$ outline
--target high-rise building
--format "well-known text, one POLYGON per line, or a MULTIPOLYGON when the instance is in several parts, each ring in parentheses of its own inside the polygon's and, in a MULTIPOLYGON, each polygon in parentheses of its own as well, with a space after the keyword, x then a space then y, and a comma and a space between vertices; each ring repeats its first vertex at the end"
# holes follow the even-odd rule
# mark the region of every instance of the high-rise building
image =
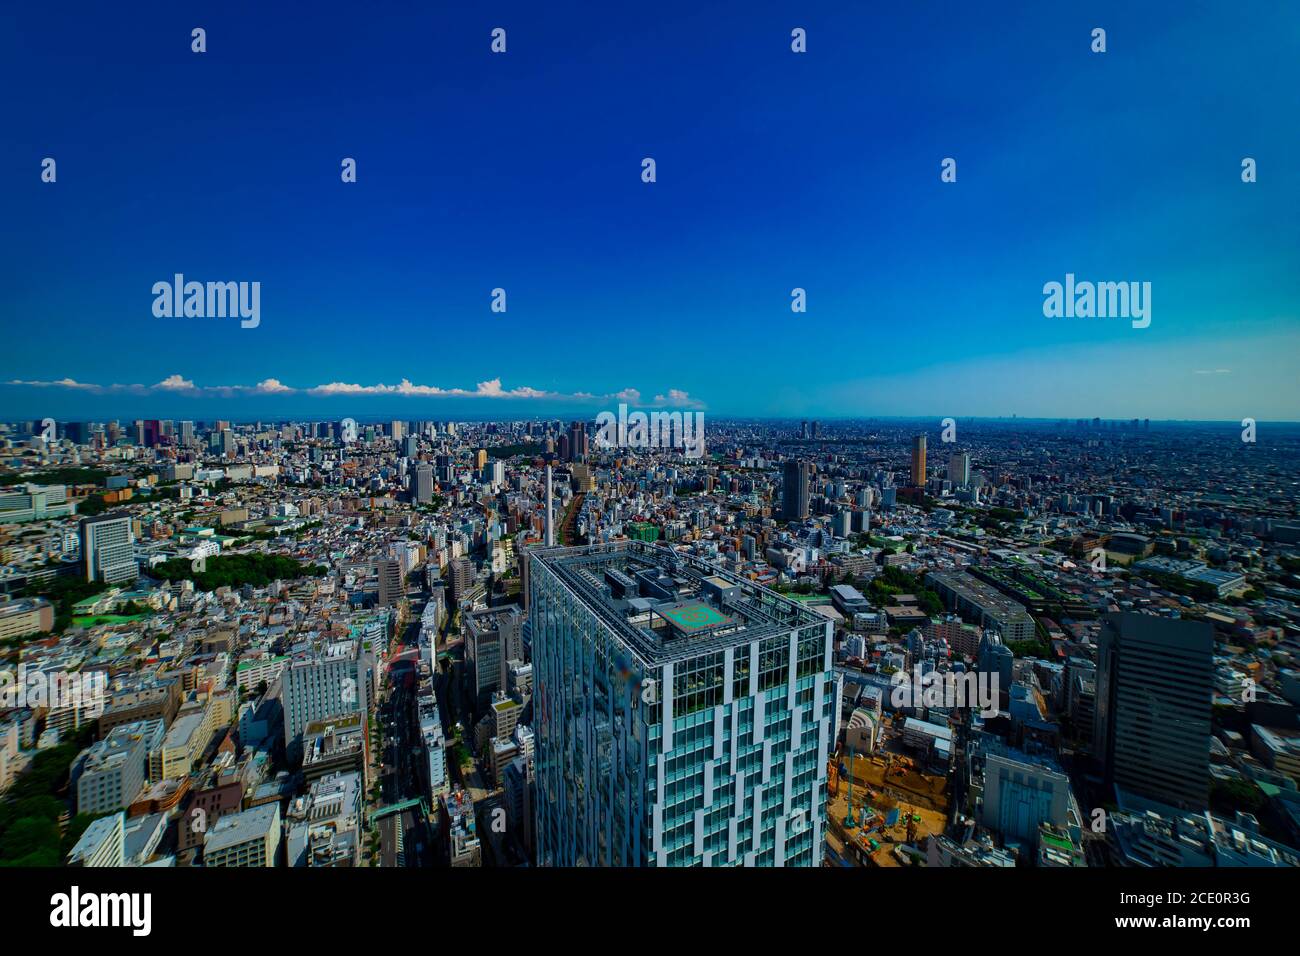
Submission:
POLYGON ((923 488, 926 483, 926 435, 918 435, 913 438, 911 458, 911 468, 910 483, 912 487, 923 488))
POLYGON ((824 848, 827 761, 834 744, 837 703, 831 664, 832 624, 807 609, 745 579, 655 545, 624 541, 582 548, 531 550, 530 609, 534 689, 537 863, 558 866, 821 866, 824 848))
POLYGON ((1209 623, 1165 618, 1133 613, 1105 614, 1098 638, 1094 735, 1094 753, 1104 769, 1106 783, 1180 809, 1205 810, 1209 795, 1209 744, 1213 690, 1213 628, 1209 623))
POLYGON ((467 595, 474 582, 474 565, 468 558, 460 557, 450 562, 449 569, 449 589, 450 605, 452 609, 456 608, 467 595))
POLYGON ((545 535, 544 542, 547 547, 552 547, 554 543, 554 535, 553 524, 554 520, 553 509, 553 482, 551 465, 547 464, 545 468, 545 535))
POLYGON ((588 436, 583 422, 575 421, 570 424, 568 439, 569 460, 575 462, 585 462, 588 456, 588 436))
POLYGON ((810 490, 811 468, 807 462, 792 460, 785 462, 783 469, 782 498, 782 517, 788 521, 805 520, 810 514, 810 490))
POLYGON ((508 683, 508 662, 523 660, 522 635, 523 618, 517 605, 476 610, 466 615, 465 655, 471 682, 472 695, 476 700, 485 699, 492 691, 506 688, 508 683))
POLYGON ((130 515, 107 513, 99 516, 83 518, 80 523, 80 541, 83 567, 87 582, 101 582, 113 584, 138 578, 138 567, 134 552, 134 538, 130 515))
POLYGON ((283 689, 282 700, 286 746, 292 746, 299 740, 307 724, 327 718, 354 713, 365 713, 369 711, 372 666, 370 654, 363 649, 359 639, 298 645, 293 650, 293 658, 282 674, 283 689))
POLYGON ((417 503, 426 504, 432 501, 434 485, 434 474, 433 467, 428 464, 420 464, 415 468, 414 483, 414 498, 417 503))
POLYGON ((376 564, 376 569, 378 580, 378 605, 385 607, 391 607, 397 605, 404 596, 403 576, 401 564, 396 559, 381 559, 376 564))
POLYGON ((454 481, 454 466, 451 456, 445 454, 441 454, 436 456, 435 460, 437 481, 445 487, 450 486, 454 481))
POLYGON ((447 773, 445 749, 446 740, 442 726, 438 702, 435 695, 431 692, 417 701, 418 717, 425 758, 423 766, 431 797, 435 799, 447 793, 450 787, 447 773))
POLYGON ((964 488, 970 483, 970 457, 968 453, 955 453, 949 458, 948 467, 948 479, 955 487, 964 488))
POLYGON ((576 463, 571 467, 571 484, 575 492, 590 493, 595 490, 595 476, 590 466, 576 463))

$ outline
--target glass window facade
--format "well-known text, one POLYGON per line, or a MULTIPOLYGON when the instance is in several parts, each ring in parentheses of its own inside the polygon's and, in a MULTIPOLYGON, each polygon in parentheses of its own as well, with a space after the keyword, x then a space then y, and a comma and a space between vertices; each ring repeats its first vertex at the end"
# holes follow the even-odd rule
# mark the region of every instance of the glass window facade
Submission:
MULTIPOLYGON (((745 580, 732 582, 741 592, 720 609, 725 624, 703 635, 629 630, 627 610, 600 588, 600 575, 611 567, 665 560, 666 549, 635 543, 536 552, 529 556, 530 606, 535 688, 537 862, 545 866, 819 866, 823 856, 828 748, 833 745, 835 705, 830 659, 831 625, 819 617, 745 580)), ((682 567, 680 556, 670 569, 688 590, 695 574, 717 576, 716 569, 682 567)))

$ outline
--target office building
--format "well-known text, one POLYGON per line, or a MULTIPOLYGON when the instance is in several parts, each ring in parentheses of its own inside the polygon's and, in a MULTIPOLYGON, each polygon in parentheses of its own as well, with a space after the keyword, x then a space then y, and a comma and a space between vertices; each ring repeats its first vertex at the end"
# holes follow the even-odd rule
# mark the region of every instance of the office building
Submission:
POLYGON ((378 604, 382 607, 394 607, 403 599, 405 591, 401 564, 395 559, 381 559, 376 564, 376 570, 378 581, 378 604))
POLYGON ((1022 604, 1005 595, 990 584, 977 578, 965 571, 939 571, 928 574, 924 580, 939 596, 946 607, 977 626, 997 630, 1005 644, 1035 640, 1036 631, 1032 616, 1022 604))
POLYGON ((1066 830, 1076 841, 1080 835, 1081 815, 1064 771, 1051 757, 1028 754, 1005 745, 993 735, 979 734, 971 746, 972 790, 977 797, 980 823, 1006 841, 1015 841, 1031 846, 1037 839, 1041 825, 1046 824, 1057 830, 1066 830))
POLYGON ((292 661, 282 675, 285 741, 287 747, 293 746, 309 723, 343 715, 368 712, 370 707, 371 659, 358 640, 347 640, 298 645, 291 652, 292 661))
POLYGON ((434 494, 434 471, 431 465, 423 463, 416 467, 414 479, 414 500, 420 504, 427 504, 431 502, 434 494))
POLYGON ((275 867, 281 839, 281 822, 280 805, 277 801, 262 804, 240 812, 223 816, 207 832, 204 839, 203 864, 208 867, 275 867))
POLYGON ((523 616, 518 605, 508 606, 479 610, 465 615, 465 653, 471 685, 472 697, 477 701, 485 700, 493 691, 504 689, 508 685, 509 662, 523 660, 522 637, 523 616))
POLYGON ((1205 810, 1209 795, 1209 745, 1213 683, 1213 627, 1207 623, 1128 613, 1105 614, 1098 638, 1093 752, 1103 767, 1107 784, 1178 809, 1205 810))
POLYGON ((95 815, 129 807, 144 786, 147 774, 149 753, 162 742, 164 731, 162 720, 151 720, 116 727, 103 739, 95 742, 80 756, 73 770, 77 800, 76 813, 95 815))
POLYGON ((806 519, 810 512, 810 494, 811 466, 804 461, 786 461, 783 467, 782 498, 782 517, 787 521, 796 521, 806 519))
POLYGON ((180 711, 164 737, 149 753, 149 777, 155 781, 182 778, 189 774, 211 740, 214 729, 215 708, 208 702, 200 706, 180 711))
POLYGON ((541 866, 821 866, 824 846, 827 758, 834 743, 836 686, 831 670, 831 622, 752 582, 664 548, 632 540, 588 548, 530 550, 530 628, 533 641, 537 860, 541 866))
POLYGON ((910 485, 915 488, 925 488, 927 465, 926 458, 926 444, 927 440, 925 435, 918 435, 913 437, 911 456, 911 464, 910 485))
POLYGON ((448 569, 448 577, 450 604, 452 608, 457 608, 466 600, 475 580, 474 563, 465 557, 458 557, 450 562, 448 569))
POLYGON ((132 530, 132 518, 128 515, 109 513, 98 516, 83 518, 80 523, 80 543, 84 574, 88 582, 100 582, 112 584, 133 580, 138 577, 138 568, 134 552, 134 536, 132 530))
POLYGON ((950 456, 948 464, 948 479, 955 488, 964 488, 970 484, 970 456, 966 453, 956 453, 950 456))

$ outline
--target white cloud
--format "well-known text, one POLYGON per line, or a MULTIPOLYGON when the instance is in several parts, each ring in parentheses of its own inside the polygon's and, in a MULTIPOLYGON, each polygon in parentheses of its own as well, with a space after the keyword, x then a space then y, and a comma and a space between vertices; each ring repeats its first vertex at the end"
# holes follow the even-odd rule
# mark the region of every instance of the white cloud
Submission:
MULTIPOLYGON (((171 374, 152 386, 115 384, 107 385, 80 382, 70 378, 44 381, 15 379, 8 382, 10 386, 69 388, 99 393, 127 391, 141 395, 156 392, 185 393, 197 396, 231 396, 241 394, 287 394, 301 391, 316 396, 353 396, 392 395, 430 397, 572 401, 587 403, 617 401, 634 405, 642 403, 642 392, 635 388, 625 388, 613 394, 599 395, 583 391, 567 393, 544 390, 523 385, 506 388, 499 377, 479 382, 473 388, 447 387, 414 383, 405 378, 395 385, 380 383, 370 385, 335 381, 300 389, 286 384, 277 378, 269 377, 253 385, 200 385, 180 374, 171 374)), ((654 404, 680 407, 701 405, 684 391, 673 388, 664 395, 655 395, 654 404)))
POLYGON ((195 390, 195 383, 191 380, 187 380, 178 374, 174 374, 153 386, 158 389, 169 390, 195 390))
POLYGON ((699 407, 703 404, 692 397, 685 391, 677 389, 670 389, 666 395, 656 395, 654 401, 655 405, 678 407, 699 407))
POLYGON ((286 386, 277 379, 273 378, 268 378, 259 383, 255 386, 255 390, 262 393, 284 393, 296 391, 294 389, 286 386))
POLYGON ((78 382, 70 377, 53 381, 23 380, 16 379, 5 383, 10 385, 34 387, 58 387, 94 390, 102 387, 97 385, 78 382))

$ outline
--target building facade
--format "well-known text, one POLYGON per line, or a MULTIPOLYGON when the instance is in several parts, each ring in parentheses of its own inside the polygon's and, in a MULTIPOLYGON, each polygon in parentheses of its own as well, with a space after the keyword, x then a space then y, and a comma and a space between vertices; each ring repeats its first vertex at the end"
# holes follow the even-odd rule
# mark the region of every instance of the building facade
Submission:
POLYGON ((820 866, 823 856, 826 813, 826 768, 835 733, 835 685, 831 669, 831 623, 767 589, 666 549, 635 541, 609 545, 532 551, 530 625, 533 642, 536 797, 534 834, 538 865, 645 866, 820 866))

